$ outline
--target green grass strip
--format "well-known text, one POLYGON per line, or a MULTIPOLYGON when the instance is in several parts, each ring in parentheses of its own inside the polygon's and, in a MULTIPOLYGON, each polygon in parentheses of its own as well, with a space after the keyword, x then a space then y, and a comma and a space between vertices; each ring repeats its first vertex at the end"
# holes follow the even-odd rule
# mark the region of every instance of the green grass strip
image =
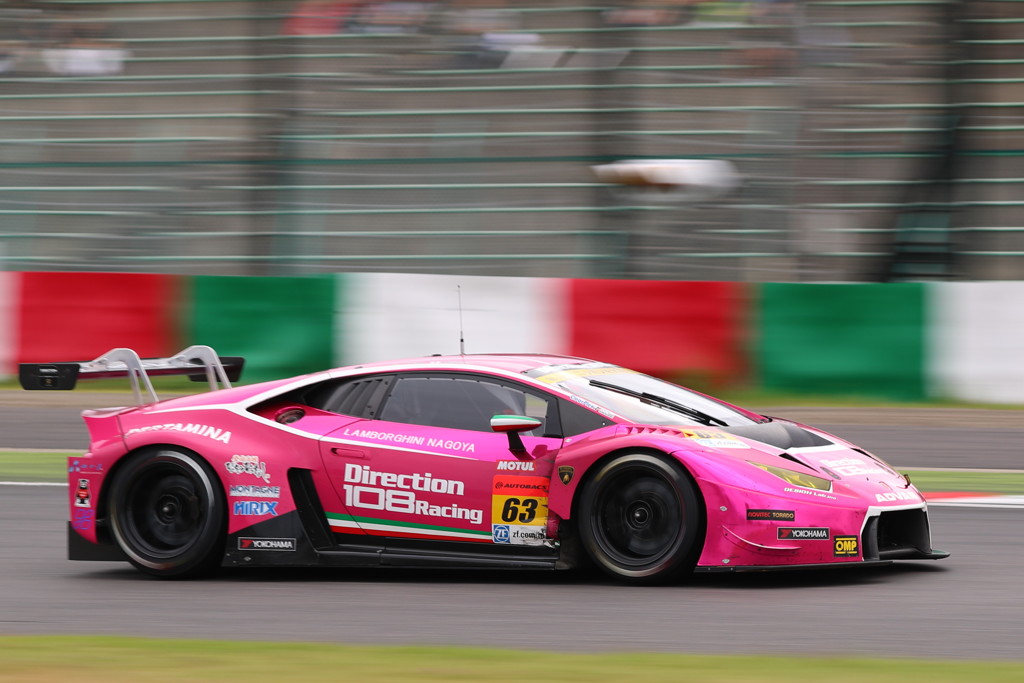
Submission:
POLYGON ((686 655, 637 653, 625 654, 581 654, 435 646, 411 647, 352 646, 323 644, 166 640, 117 637, 14 637, 0 637, 0 681, 75 682, 196 681, 286 681, 299 674, 302 681, 481 681, 517 683, 524 681, 565 682, 608 681, 686 681, 690 683, 790 683, 794 680, 820 680, 835 683, 904 683, 908 680, 923 680, 933 683, 1004 683, 1024 681, 1024 662, 980 662, 889 659, 686 655))
POLYGON ((74 453, 45 452, 2 451, 0 455, 0 481, 35 482, 61 482, 66 481, 67 471, 67 458, 74 453))
MULTIPOLYGON (((901 468, 901 471, 909 474, 914 484, 923 492, 972 492, 1008 495, 1024 495, 1024 472, 951 471, 947 470, 918 470, 901 468)), ((76 454, 64 452, 29 452, 13 451, 0 451, 0 481, 41 482, 66 482, 67 458, 76 454)))
POLYGON ((909 475, 914 485, 923 492, 971 492, 1007 495, 1024 495, 1024 472, 964 472, 940 470, 901 470, 909 475))

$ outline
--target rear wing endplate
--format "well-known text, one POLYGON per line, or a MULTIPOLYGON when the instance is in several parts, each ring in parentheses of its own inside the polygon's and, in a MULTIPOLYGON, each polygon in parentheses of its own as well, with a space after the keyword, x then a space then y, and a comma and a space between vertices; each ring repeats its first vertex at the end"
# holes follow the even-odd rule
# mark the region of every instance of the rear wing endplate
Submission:
POLYGON ((189 346, 171 357, 143 359, 132 349, 124 348, 112 349, 95 360, 82 362, 36 363, 22 363, 19 367, 19 379, 22 387, 27 390, 73 390, 79 379, 95 379, 129 377, 137 404, 143 403, 142 389, 153 403, 159 400, 150 380, 150 376, 186 375, 193 381, 208 381, 211 391, 220 388, 231 388, 231 382, 239 379, 244 363, 244 357, 219 357, 210 346, 189 346))

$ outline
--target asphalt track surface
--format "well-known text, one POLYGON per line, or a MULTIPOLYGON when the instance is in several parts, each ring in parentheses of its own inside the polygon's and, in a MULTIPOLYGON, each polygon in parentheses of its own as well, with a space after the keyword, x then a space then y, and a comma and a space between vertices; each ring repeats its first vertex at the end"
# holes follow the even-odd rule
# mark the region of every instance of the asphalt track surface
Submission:
MULTIPOLYGON (((939 562, 909 562, 878 569, 698 576, 686 584, 666 587, 627 587, 592 574, 573 573, 331 570, 232 570, 202 581, 168 582, 146 578, 125 564, 69 562, 65 558, 66 490, 59 487, 0 486, 0 634, 105 634, 161 637, 397 644, 442 644, 585 652, 638 651, 832 656, 837 655, 1024 660, 1024 594, 1019 579, 1024 553, 1019 533, 1024 516, 1020 509, 931 508, 934 544, 953 555, 939 562)), ((844 436, 905 467, 971 467, 1024 469, 1020 414, 951 416, 924 411, 907 415, 801 411, 796 417, 844 436)), ((75 408, 0 404, 0 447, 75 448, 85 441, 75 408)))

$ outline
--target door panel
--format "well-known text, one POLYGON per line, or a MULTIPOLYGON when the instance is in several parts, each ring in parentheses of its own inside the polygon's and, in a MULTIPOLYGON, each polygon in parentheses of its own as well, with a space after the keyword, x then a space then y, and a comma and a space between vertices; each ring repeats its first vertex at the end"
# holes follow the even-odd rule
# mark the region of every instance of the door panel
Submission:
POLYGON ((338 533, 358 531, 385 537, 530 545, 544 542, 547 516, 547 492, 555 453, 562 439, 527 436, 522 437, 528 453, 519 459, 510 452, 507 435, 473 430, 432 427, 378 420, 356 422, 326 436, 320 444, 327 472, 345 509, 327 512, 332 529, 338 533))

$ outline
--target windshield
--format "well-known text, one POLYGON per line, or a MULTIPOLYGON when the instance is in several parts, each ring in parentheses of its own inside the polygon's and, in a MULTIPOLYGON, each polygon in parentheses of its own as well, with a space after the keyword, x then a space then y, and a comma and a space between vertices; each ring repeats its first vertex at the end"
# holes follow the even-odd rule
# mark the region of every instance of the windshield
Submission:
POLYGON ((592 403, 634 423, 670 426, 733 426, 755 424, 755 419, 711 398, 659 379, 624 368, 612 365, 594 363, 580 365, 550 366, 530 371, 529 375, 592 403))

